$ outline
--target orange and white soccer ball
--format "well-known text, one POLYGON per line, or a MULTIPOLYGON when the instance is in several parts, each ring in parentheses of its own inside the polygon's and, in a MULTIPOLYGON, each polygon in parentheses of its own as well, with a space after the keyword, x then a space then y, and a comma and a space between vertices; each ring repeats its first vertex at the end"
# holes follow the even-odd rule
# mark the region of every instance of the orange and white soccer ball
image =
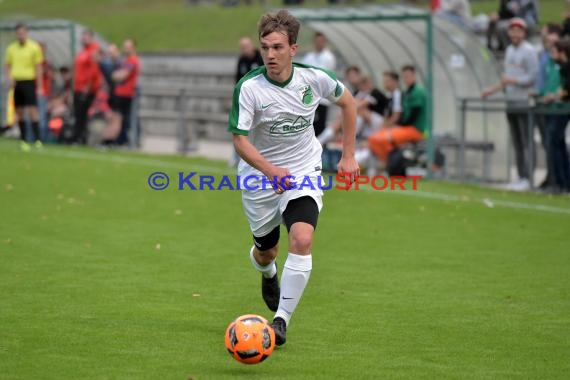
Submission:
POLYGON ((263 317, 252 314, 248 314, 239 317, 228 326, 225 336, 225 346, 234 359, 245 364, 256 364, 262 362, 273 352, 275 345, 275 334, 273 329, 263 317))

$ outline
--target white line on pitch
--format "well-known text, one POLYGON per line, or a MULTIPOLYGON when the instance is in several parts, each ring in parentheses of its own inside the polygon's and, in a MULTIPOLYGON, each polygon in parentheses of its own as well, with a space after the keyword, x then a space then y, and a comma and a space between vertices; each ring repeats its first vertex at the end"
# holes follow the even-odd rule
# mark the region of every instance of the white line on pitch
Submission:
MULTIPOLYGON (((130 156, 132 157, 118 156, 104 152, 95 152, 63 151, 59 149, 48 149, 32 152, 34 153, 58 157, 65 157, 123 164, 139 165, 146 166, 184 170, 200 171, 212 173, 220 173, 229 174, 233 172, 231 168, 226 169, 219 167, 204 165, 197 165, 190 162, 186 164, 157 159, 150 159, 142 157, 130 156)), ((500 200, 496 200, 488 198, 479 199, 466 197, 452 194, 416 190, 414 191, 381 191, 384 193, 409 196, 413 197, 444 201, 459 202, 482 204, 487 207, 492 207, 497 206, 514 209, 520 209, 562 214, 570 214, 570 208, 559 207, 539 204, 500 200)), ((369 187, 364 186, 362 189, 368 191, 377 191, 369 187)))

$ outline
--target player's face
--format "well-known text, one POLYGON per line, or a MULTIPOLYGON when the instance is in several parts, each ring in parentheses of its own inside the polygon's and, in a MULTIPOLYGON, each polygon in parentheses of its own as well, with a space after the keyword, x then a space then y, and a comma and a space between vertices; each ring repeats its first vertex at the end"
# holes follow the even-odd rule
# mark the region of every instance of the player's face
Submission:
POLYGON ((559 37, 556 33, 551 33, 546 36, 544 40, 544 44, 545 48, 549 50, 552 46, 554 46, 557 41, 558 41, 559 37))
POLYGON ((116 44, 110 44, 108 47, 107 52, 108 56, 113 59, 118 59, 120 55, 120 52, 116 44))
POLYGON ((135 53, 134 52, 134 46, 133 42, 129 39, 128 39, 124 41, 123 46, 123 50, 127 55, 135 53))
POLYGON ((404 70, 402 73, 402 77, 404 84, 408 87, 412 86, 415 82, 415 74, 413 71, 409 70, 404 70))
POLYGON ((24 43, 27 38, 27 32, 26 28, 22 27, 16 30, 16 36, 18 40, 19 41, 24 43))
POLYGON ((93 38, 92 38, 91 34, 86 32, 81 35, 81 41, 84 47, 88 45, 92 42, 93 38))
POLYGON ((385 89, 389 91, 394 91, 396 87, 395 82, 389 75, 384 75, 383 78, 383 84, 385 89))
POLYGON ((520 44, 523 40, 525 36, 525 34, 524 30, 518 27, 512 27, 508 30, 508 34, 512 44, 516 46, 520 44))
POLYGON ((326 38, 323 36, 319 36, 321 35, 317 36, 316 36, 314 40, 314 44, 315 50, 319 52, 323 50, 326 46, 326 38))
POLYGON ((347 72, 347 80, 350 85, 355 88, 357 87, 361 79, 361 75, 358 71, 354 70, 351 70, 347 72))
POLYGON ((241 54, 247 56, 253 56, 254 54, 254 47, 252 41, 248 38, 242 38, 239 43, 240 49, 241 54))
POLYGON ((292 65, 292 61, 297 51, 297 44, 290 45, 288 41, 288 37, 285 33, 279 32, 273 32, 260 39, 262 57, 268 73, 271 78, 280 81, 284 81, 288 79, 292 65))

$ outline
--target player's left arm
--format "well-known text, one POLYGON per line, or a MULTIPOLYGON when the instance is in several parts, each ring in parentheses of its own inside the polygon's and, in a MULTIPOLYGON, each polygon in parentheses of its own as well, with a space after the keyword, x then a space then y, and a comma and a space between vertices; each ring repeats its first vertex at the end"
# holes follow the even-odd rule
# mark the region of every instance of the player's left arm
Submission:
POLYGON ((338 172, 348 173, 352 179, 360 174, 359 166, 355 158, 356 121, 357 113, 355 100, 350 92, 345 89, 336 103, 341 109, 341 113, 343 134, 343 139, 342 143, 343 147, 342 151, 342 155, 337 167, 338 172))

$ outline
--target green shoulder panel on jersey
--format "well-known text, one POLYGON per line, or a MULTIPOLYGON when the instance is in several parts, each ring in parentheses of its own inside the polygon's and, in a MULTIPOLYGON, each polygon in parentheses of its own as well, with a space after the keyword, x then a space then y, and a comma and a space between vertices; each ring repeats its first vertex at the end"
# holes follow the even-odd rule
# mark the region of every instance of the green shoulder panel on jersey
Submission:
MULTIPOLYGON (((338 82, 337 78, 336 73, 330 70, 310 65, 294 62, 293 65, 295 67, 310 69, 314 69, 319 70, 325 73, 333 80, 338 82)), ((335 90, 334 96, 337 97, 341 96, 342 92, 342 87, 337 83, 335 90)))
POLYGON ((248 131, 241 130, 238 128, 239 116, 239 99, 241 88, 243 83, 258 76, 263 74, 266 70, 265 66, 260 66, 260 67, 253 69, 246 74, 239 81, 234 88, 233 95, 232 104, 232 108, 229 115, 229 123, 228 132, 235 134, 248 135, 248 131))
POLYGON ((296 67, 310 69, 314 69, 319 70, 325 73, 332 79, 336 81, 337 79, 336 73, 330 70, 319 67, 304 64, 295 62, 294 61, 293 66, 296 67))

